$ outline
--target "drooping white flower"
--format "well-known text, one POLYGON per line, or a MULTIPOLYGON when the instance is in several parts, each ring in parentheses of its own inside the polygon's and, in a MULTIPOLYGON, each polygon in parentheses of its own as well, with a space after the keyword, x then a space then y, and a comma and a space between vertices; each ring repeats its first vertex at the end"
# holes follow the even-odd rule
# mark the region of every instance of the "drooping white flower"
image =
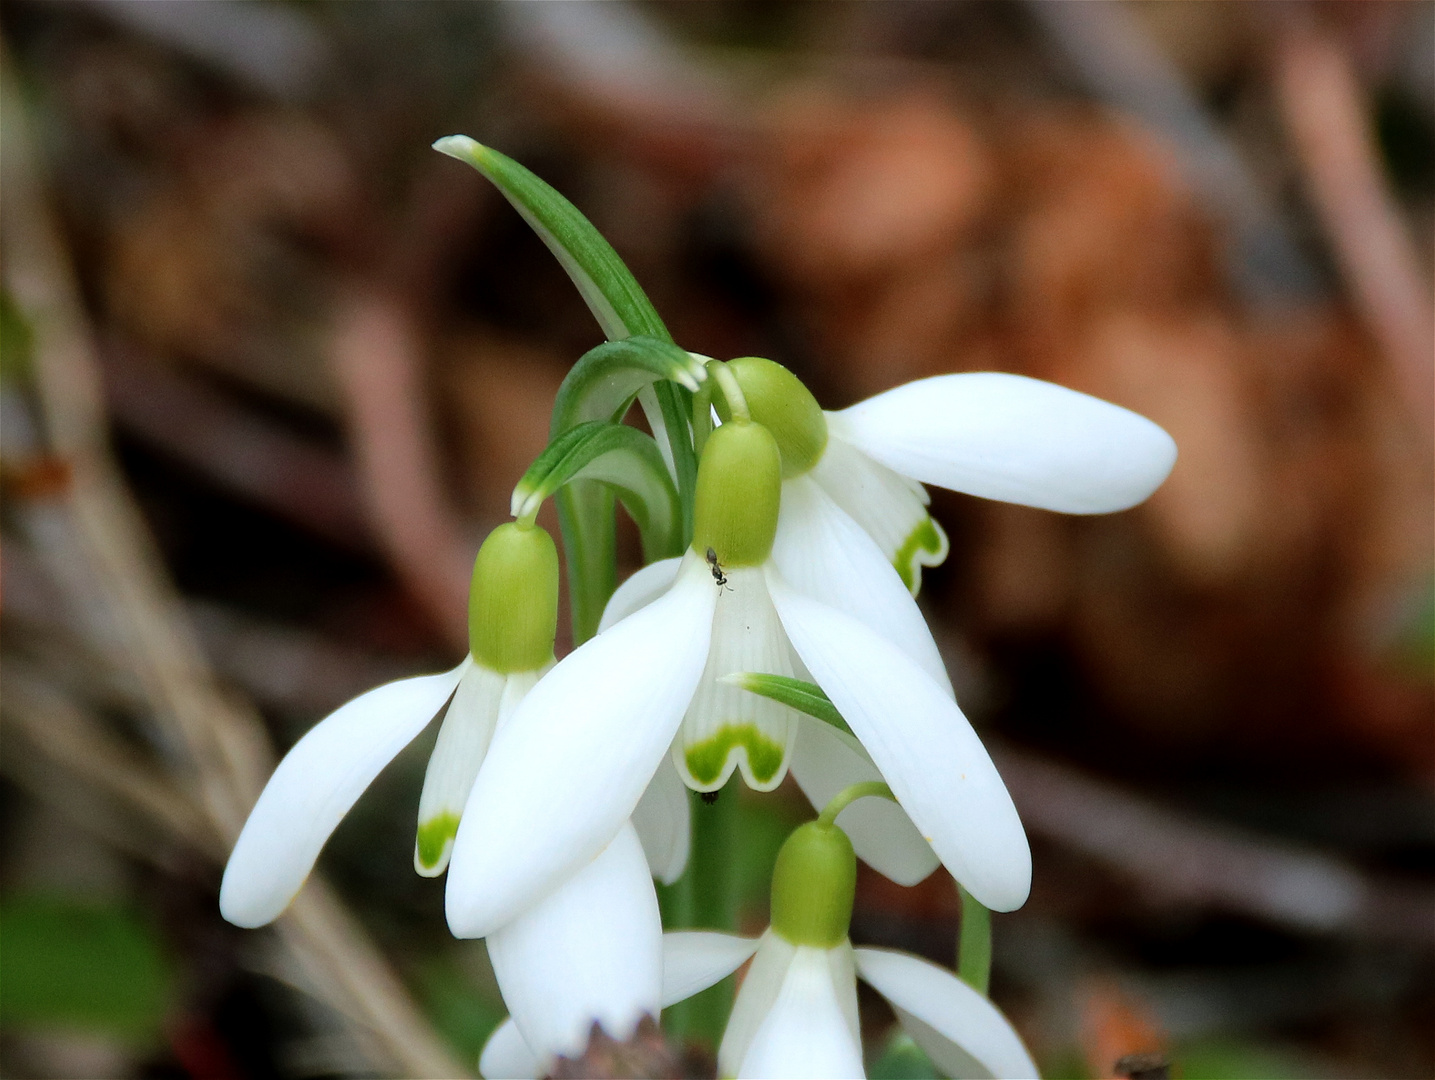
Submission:
MULTIPOLYGON (((783 452, 785 510, 793 487, 804 481, 820 489, 836 506, 866 531, 914 594, 919 590, 922 566, 937 566, 947 557, 948 539, 926 510, 929 499, 922 485, 930 484, 985 498, 1071 514, 1103 514, 1127 509, 1143 501, 1165 480, 1176 460, 1176 444, 1162 428, 1131 411, 1055 384, 1013 374, 987 372, 940 375, 907 383, 840 411, 823 412, 799 380, 773 361, 748 356, 728 363, 754 419, 771 427, 783 452)), ((831 512, 810 504, 785 516, 784 528, 805 532, 831 512)))
MULTIPOLYGON (((720 1076, 776 1078, 846 1078, 864 1076, 855 979, 863 978, 893 1005, 901 1024, 944 1074, 955 1077, 1031 1078, 1038 1072, 1016 1031, 989 1000, 948 971, 915 956, 887 949, 853 948, 847 937, 855 876, 852 850, 840 831, 819 820, 796 830, 782 849, 774 872, 772 926, 758 938, 706 931, 668 932, 663 939, 661 1003, 665 1008, 710 987, 752 959, 738 993, 718 1053, 720 1076)), ((484 1077, 537 1077, 550 1070, 552 1056, 534 1051, 517 1024, 508 1020, 493 1033, 479 1061, 484 1077)))
POLYGON ((791 765, 805 785, 833 784, 845 769, 860 779, 886 778, 916 828, 896 816, 908 842, 873 845, 863 856, 897 880, 918 880, 933 868, 928 845, 972 894, 993 909, 1009 910, 1022 904, 1030 885, 1030 855, 1021 823, 994 766, 945 686, 902 650, 861 621, 800 593, 784 582, 770 556, 777 524, 779 463, 771 436, 757 423, 731 423, 711 435, 699 468, 694 546, 680 561, 645 570, 638 589, 662 593, 567 656, 525 698, 512 721, 496 734, 472 791, 455 843, 446 898, 451 929, 478 937, 505 923, 600 852, 633 812, 666 752, 690 788, 716 791, 736 768, 754 788, 774 788, 791 765), (825 689, 865 749, 832 752, 819 735, 808 741, 804 718, 789 709, 719 681, 730 673, 803 673, 825 689), (503 819, 504 829, 485 828, 479 823, 503 819), (811 755, 793 753, 807 742, 811 755))
MULTIPOLYGON (((815 821, 796 828, 781 848, 773 873, 770 929, 756 942, 754 959, 738 993, 718 1054, 719 1075, 739 1077, 796 1078, 858 1077, 863 1075, 855 980, 860 975, 893 1004, 904 1027, 942 1070, 953 1076, 1035 1077, 1037 1072, 1014 1029, 984 997, 949 973, 923 960, 890 950, 853 949, 847 937, 855 888, 855 859, 851 843, 829 818, 843 801, 840 796, 815 821)), ((698 991, 728 973, 708 958, 723 955, 712 943, 677 940, 665 948, 665 962, 677 970, 704 967, 701 979, 691 970, 685 981, 698 991), (696 954, 685 961, 674 954, 696 954)))
POLYGON ((557 596, 557 558, 552 539, 541 529, 510 524, 493 531, 476 558, 471 600, 470 655, 450 672, 398 680, 362 694, 316 724, 284 757, 251 811, 225 869, 220 894, 221 914, 236 926, 255 927, 276 919, 298 892, 332 831, 381 770, 448 704, 420 797, 414 868, 430 877, 443 871, 467 796, 492 736, 552 662, 557 596))
POLYGON ((662 976, 662 926, 657 900, 645 855, 632 826, 625 824, 599 856, 538 902, 487 937, 488 954, 520 1044, 536 1060, 551 1061, 555 1055, 573 1056, 582 1052, 594 1021, 617 1040, 628 1039, 643 1016, 659 1014, 662 976))

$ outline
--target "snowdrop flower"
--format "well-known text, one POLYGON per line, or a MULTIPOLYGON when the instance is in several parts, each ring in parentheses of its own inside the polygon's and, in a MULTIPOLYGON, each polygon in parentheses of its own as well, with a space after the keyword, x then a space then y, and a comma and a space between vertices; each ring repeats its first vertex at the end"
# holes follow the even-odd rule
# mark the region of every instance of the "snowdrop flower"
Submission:
MULTIPOLYGON (((764 426, 736 417, 709 437, 698 470, 694 543, 685 557, 645 569, 639 590, 657 596, 577 649, 545 676, 496 734, 469 797, 453 850, 446 895, 449 927, 464 936, 483 936, 500 927, 595 857, 629 819, 666 753, 689 788, 717 791, 736 769, 752 787, 766 791, 781 782, 809 730, 792 710, 721 680, 738 671, 808 675, 827 692, 865 749, 844 759, 889 782, 911 821, 896 812, 894 830, 877 831, 864 856, 897 880, 920 880, 934 865, 932 850, 977 900, 998 911, 1020 907, 1030 887, 1030 853, 1018 816, 994 765, 948 691, 900 648, 858 620, 786 585, 771 558, 781 487, 778 448, 764 426)), ((815 768, 806 782, 831 784, 833 772, 815 768)))
MULTIPOLYGON (((759 939, 699 930, 664 934, 661 1002, 664 1008, 710 987, 753 958, 740 988, 717 1056, 720 1077, 843 1078, 864 1076, 855 982, 862 977, 890 1002, 904 1028, 946 1076, 1037 1077, 1037 1070, 1016 1032, 989 1000, 948 971, 915 956, 887 949, 853 948, 847 937, 855 884, 855 861, 851 843, 827 813, 796 830, 783 845, 773 874, 771 926, 759 939)), ((488 1078, 541 1076, 551 1067, 551 1059, 534 1052, 512 1020, 497 1028, 483 1051, 479 1070, 488 1078)))
POLYGON ((1177 459, 1175 442, 1158 425, 1126 409, 1055 384, 1018 375, 990 372, 940 375, 904 384, 839 412, 824 412, 797 378, 773 361, 749 356, 728 362, 754 419, 770 426, 783 454, 785 528, 819 534, 832 516, 831 502, 867 532, 915 596, 920 586, 922 566, 938 566, 948 554, 947 537, 928 513, 925 483, 991 499, 1071 514, 1101 514, 1127 509, 1145 500, 1165 479, 1177 459), (793 499, 794 489, 809 488, 801 499, 793 499))
POLYGON ((226 920, 243 927, 257 927, 275 919, 297 894, 331 832, 381 770, 449 703, 429 764, 420 801, 414 862, 419 873, 430 876, 443 872, 469 790, 493 734, 553 662, 558 583, 557 554, 552 540, 542 528, 509 523, 494 530, 482 545, 475 562, 470 601, 470 654, 450 672, 397 680, 358 696, 318 723, 286 754, 261 794, 236 843, 223 875, 220 909, 226 920))

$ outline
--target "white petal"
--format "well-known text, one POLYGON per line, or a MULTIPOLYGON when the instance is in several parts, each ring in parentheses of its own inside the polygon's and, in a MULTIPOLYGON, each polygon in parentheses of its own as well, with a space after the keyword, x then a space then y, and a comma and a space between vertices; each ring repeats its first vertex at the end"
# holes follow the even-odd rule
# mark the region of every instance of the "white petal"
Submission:
POLYGON ((287 907, 309 873, 324 843, 348 810, 386 764, 428 724, 453 692, 472 660, 468 658, 448 673, 403 679, 380 686, 343 705, 306 733, 282 760, 251 811, 225 869, 220 894, 220 911, 231 924, 253 928, 273 920, 287 907))
POLYGON ((536 1080, 545 1073, 544 1064, 526 1043, 513 1020, 509 1018, 504 1020, 486 1042, 479 1059, 479 1071, 486 1080, 536 1080))
POLYGON ((889 469, 839 437, 830 436, 826 448, 809 475, 869 535, 915 596, 920 590, 922 568, 941 565, 950 549, 946 534, 926 509, 931 499, 922 485, 889 469))
POLYGON ((719 681, 724 675, 752 671, 792 676, 791 650, 768 594, 761 568, 733 568, 726 571, 727 584, 720 586, 710 580, 717 602, 707 664, 683 720, 680 738, 673 746, 672 759, 685 783, 696 791, 720 790, 737 767, 748 786, 761 791, 774 790, 786 776, 798 713, 772 700, 719 681))
MULTIPOLYGON (((900 806, 882 798, 863 798, 851 804, 839 814, 836 823, 847 833, 859 858, 891 880, 903 886, 913 886, 926 878, 940 864, 936 854, 900 806)), ((804 716, 801 720, 790 771, 803 792, 819 812, 837 793, 856 783, 884 779, 858 740, 814 718, 804 716)))
POLYGON ((969 1059, 975 1059, 989 1075, 1007 1080, 1025 1080, 1039 1075, 1017 1032, 989 1000, 948 971, 917 956, 885 949, 856 948, 857 973, 891 1002, 904 1026, 942 1072, 952 1076, 967 1075, 969 1059))
POLYGON ((828 959, 829 950, 798 946, 780 991, 752 1039, 738 1072, 739 1077, 772 1078, 847 1078, 864 1076, 861 1048, 850 1027, 828 959))
POLYGON ((605 630, 655 600, 670 588, 675 580, 682 560, 680 556, 649 564, 629 576, 617 589, 607 603, 600 622, 599 634, 605 630))
POLYGON ((1021 906, 1029 892, 1031 872, 1030 850, 1016 809, 984 746, 953 700, 900 650, 851 617, 819 603, 785 585, 775 571, 768 572, 769 590, 794 648, 863 745, 902 806, 953 876, 987 907, 1004 912, 1021 906))
POLYGON ((757 950, 761 939, 708 931, 672 931, 664 934, 662 1006, 666 1008, 712 986, 736 970, 757 950))
POLYGON ((653 876, 666 885, 671 885, 681 877, 689 856, 691 837, 690 809, 687 790, 676 770, 666 762, 661 762, 633 812, 632 821, 646 854, 653 876))
POLYGON ((507 678, 474 660, 463 675, 445 715, 427 766, 419 806, 414 858, 415 871, 424 876, 439 876, 447 866, 449 853, 467 797, 494 731, 507 678))
POLYGON ((528 911, 488 936, 487 945, 500 990, 527 1045, 539 1054, 581 1055, 594 1020, 610 1035, 620 1041, 630 1038, 641 1016, 659 1014, 663 964, 662 930, 657 900, 642 848, 631 825, 625 824, 603 853, 528 911))
POLYGON ((796 953, 795 947, 770 929, 761 936, 752 963, 738 989, 718 1053, 718 1075, 722 1077, 736 1077, 753 1038, 768 1014, 784 983, 791 963, 796 953))
POLYGON ((924 618, 911 593, 886 556, 870 536, 837 505, 811 477, 803 476, 783 482, 778 530, 771 558, 789 585, 830 606, 849 614, 900 647, 951 695, 950 684, 940 653, 924 618))
POLYGON ((707 657, 715 598, 707 566, 695 555, 668 594, 576 649, 537 683, 508 722, 499 727, 472 790, 454 846, 446 893, 447 920, 456 937, 483 937, 506 923, 598 855, 629 818, 675 734, 707 657))
POLYGON ((1010 374, 986 372, 937 376, 905 384, 828 417, 830 431, 899 473, 923 482, 992 499, 1069 513, 1105 513, 1125 509, 1144 500, 1165 480, 1176 460, 1176 444, 1162 428, 1132 411, 1051 383, 1010 374))

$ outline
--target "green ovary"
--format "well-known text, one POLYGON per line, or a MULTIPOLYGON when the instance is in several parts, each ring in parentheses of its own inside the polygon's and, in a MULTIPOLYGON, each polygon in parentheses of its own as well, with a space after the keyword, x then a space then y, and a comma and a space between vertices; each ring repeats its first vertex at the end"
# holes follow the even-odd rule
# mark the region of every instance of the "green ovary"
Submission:
POLYGON ((925 516, 915 529, 910 533, 893 558, 893 565, 910 591, 915 595, 920 587, 920 566, 935 566, 940 564, 947 550, 947 542, 940 529, 930 516, 925 516))
POLYGON ((745 750, 750 774, 758 784, 767 784, 778 772, 785 756, 785 747, 771 739, 754 724, 726 725, 706 741, 688 746, 685 750, 685 758, 689 772, 698 783, 708 785, 716 783, 722 775, 731 755, 739 748, 745 750))
POLYGON ((460 816, 444 811, 420 825, 417 834, 417 850, 420 863, 426 868, 431 869, 438 865, 447 846, 456 835, 460 820, 460 816))

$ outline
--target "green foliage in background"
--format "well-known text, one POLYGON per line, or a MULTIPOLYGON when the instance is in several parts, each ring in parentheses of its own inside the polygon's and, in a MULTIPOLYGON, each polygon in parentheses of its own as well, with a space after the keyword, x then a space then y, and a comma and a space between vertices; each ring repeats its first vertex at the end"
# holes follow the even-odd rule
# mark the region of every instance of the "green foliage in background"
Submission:
POLYGON ((439 955, 421 966, 414 981, 414 987, 425 1014, 459 1059, 470 1063, 476 1061, 485 1043, 507 1014, 505 1007, 492 993, 485 994, 474 978, 467 974, 451 955, 439 955))
POLYGON ((162 950, 159 937, 149 924, 126 908, 53 895, 19 895, 0 900, 0 1029, 74 1030, 108 1035, 138 1047, 157 1041, 174 990, 175 972, 162 950))

